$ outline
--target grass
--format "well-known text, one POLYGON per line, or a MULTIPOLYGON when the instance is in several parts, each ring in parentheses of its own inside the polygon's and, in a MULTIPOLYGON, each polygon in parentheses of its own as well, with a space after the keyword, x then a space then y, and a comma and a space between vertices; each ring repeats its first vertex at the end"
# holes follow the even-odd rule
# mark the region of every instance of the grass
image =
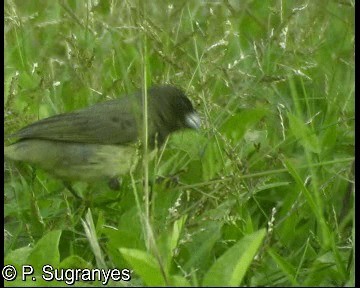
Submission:
MULTIPOLYGON (((335 286, 354 285, 354 39, 354 1, 323 0, 319 1, 166 1, 9 1, 5 2, 4 129, 7 134, 41 118, 86 106, 160 83, 170 83, 183 88, 201 115, 203 127, 199 133, 187 131, 172 135, 152 163, 147 161, 132 174, 124 176, 120 194, 110 191, 103 182, 90 186, 76 182, 73 187, 87 199, 87 203, 78 203, 59 181, 40 170, 33 170, 30 166, 5 163, 4 203, 5 225, 5 263, 19 268, 24 263, 33 265, 38 280, 30 285, 65 285, 65 280, 51 283, 41 280, 41 268, 45 263, 57 268, 128 268, 132 270, 130 282, 111 281, 111 285, 209 286, 213 285, 250 286, 335 286), (143 177, 155 181, 150 198, 144 197, 143 177)), ((96 287, 101 281, 77 283, 96 287)), ((18 279, 5 285, 25 285, 18 279)))

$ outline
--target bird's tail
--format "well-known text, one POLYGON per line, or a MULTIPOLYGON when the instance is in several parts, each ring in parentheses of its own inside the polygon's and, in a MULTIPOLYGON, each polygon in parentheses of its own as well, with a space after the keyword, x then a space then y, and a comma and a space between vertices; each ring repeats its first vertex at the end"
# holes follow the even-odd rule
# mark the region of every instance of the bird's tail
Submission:
POLYGON ((21 155, 17 152, 16 145, 12 145, 8 146, 5 146, 4 149, 4 157, 5 159, 9 159, 15 161, 20 161, 21 159, 21 155))

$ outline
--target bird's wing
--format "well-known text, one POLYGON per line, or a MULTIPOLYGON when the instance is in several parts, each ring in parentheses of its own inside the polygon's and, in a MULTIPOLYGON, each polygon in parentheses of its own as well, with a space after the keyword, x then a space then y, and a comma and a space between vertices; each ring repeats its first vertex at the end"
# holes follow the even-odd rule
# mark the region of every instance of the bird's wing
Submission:
POLYGON ((63 141, 85 143, 114 144, 123 144, 136 141, 138 136, 137 117, 132 106, 133 101, 125 98, 116 100, 108 101, 96 104, 90 107, 73 112, 56 115, 36 122, 23 128, 16 133, 11 135, 20 139, 43 139, 63 141))

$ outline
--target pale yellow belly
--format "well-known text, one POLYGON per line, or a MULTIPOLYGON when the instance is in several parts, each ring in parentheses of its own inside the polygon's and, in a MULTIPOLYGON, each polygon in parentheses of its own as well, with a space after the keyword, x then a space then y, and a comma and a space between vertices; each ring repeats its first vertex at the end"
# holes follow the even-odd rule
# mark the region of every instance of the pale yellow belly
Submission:
POLYGON ((127 173, 136 166, 138 160, 136 146, 116 145, 108 145, 61 142, 56 141, 31 139, 29 140, 24 140, 4 148, 4 156, 16 161, 23 161, 32 164, 49 172, 52 174, 65 180, 76 180, 90 182, 102 179, 115 177, 127 173))

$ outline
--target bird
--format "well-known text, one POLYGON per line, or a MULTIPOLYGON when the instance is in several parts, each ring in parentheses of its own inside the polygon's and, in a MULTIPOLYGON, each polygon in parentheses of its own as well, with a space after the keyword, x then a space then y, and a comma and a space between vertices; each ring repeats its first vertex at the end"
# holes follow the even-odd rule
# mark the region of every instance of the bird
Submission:
MULTIPOLYGON (((120 176, 129 172, 132 167, 136 166, 138 148, 143 139, 143 96, 141 91, 126 95, 118 99, 103 101, 88 107, 48 117, 35 122, 8 136, 11 139, 17 139, 11 144, 4 147, 4 157, 13 161, 26 162, 44 170, 67 183, 74 181, 92 182, 107 179, 110 187, 112 182, 120 176)), ((196 130, 200 128, 201 121, 198 113, 182 89, 172 85, 160 85, 151 87, 147 91, 147 102, 148 144, 150 151, 162 146, 167 137, 172 133, 187 128, 196 130)))

